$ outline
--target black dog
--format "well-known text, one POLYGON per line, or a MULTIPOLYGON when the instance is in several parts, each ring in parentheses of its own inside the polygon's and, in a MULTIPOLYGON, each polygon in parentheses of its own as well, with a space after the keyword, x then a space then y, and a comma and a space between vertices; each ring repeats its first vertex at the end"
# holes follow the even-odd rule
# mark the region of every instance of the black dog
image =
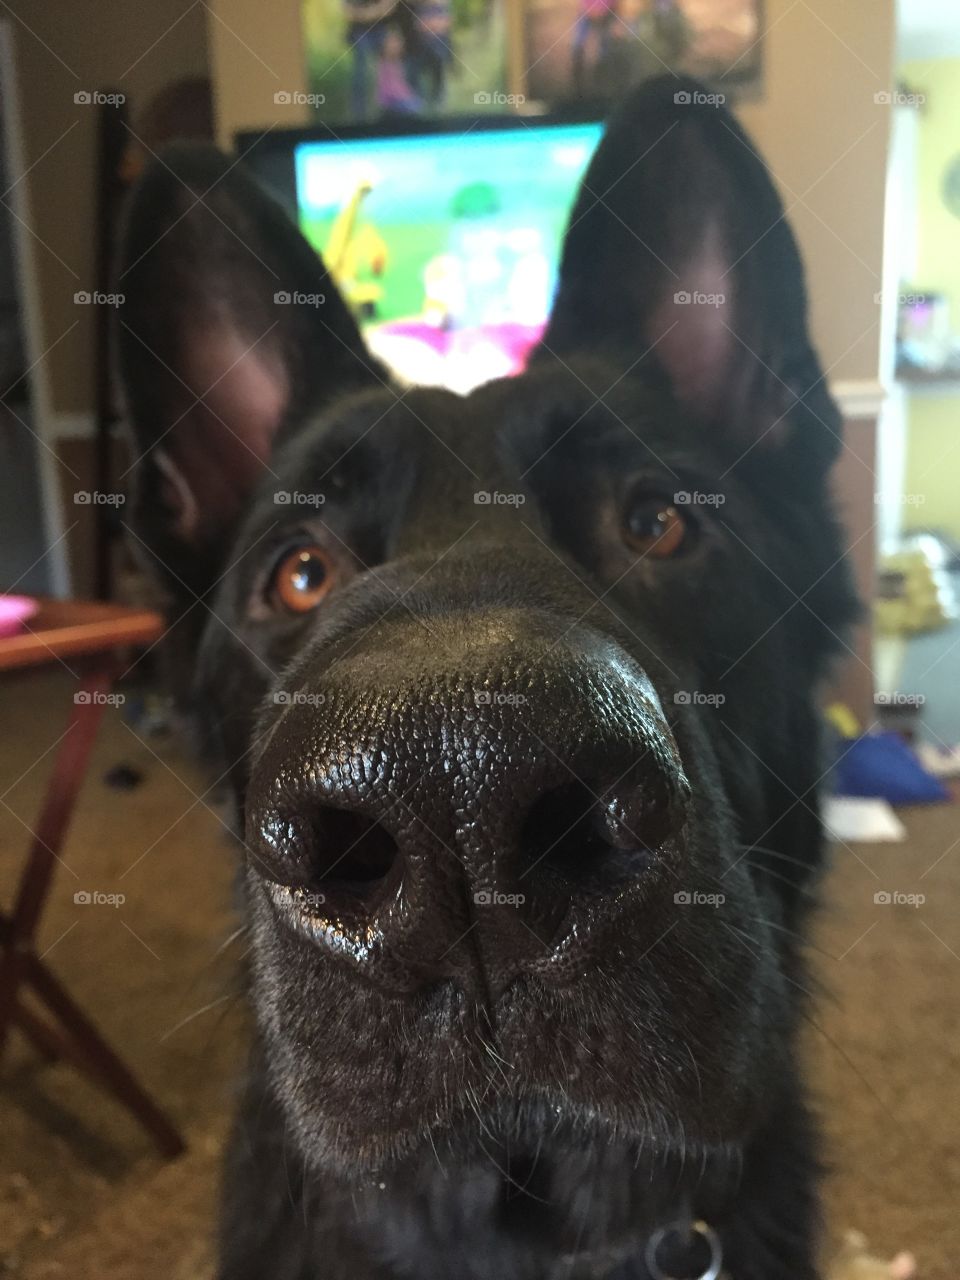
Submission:
POLYGON ((184 658, 196 671, 194 703, 219 775, 228 778, 244 847, 259 1042, 227 1169, 219 1274, 226 1280, 521 1280, 712 1275, 719 1261, 732 1280, 809 1280, 817 1274, 816 1154, 793 1046, 803 998, 802 931, 823 851, 814 793, 820 771, 814 690, 856 607, 826 486, 841 427, 807 334, 801 263, 770 179, 738 125, 688 83, 670 79, 642 88, 608 128, 570 219, 553 317, 526 373, 461 398, 441 390, 398 391, 371 355, 321 263, 274 204, 218 153, 180 149, 147 174, 130 215, 124 258, 122 364, 140 459, 135 528, 168 586, 184 658))

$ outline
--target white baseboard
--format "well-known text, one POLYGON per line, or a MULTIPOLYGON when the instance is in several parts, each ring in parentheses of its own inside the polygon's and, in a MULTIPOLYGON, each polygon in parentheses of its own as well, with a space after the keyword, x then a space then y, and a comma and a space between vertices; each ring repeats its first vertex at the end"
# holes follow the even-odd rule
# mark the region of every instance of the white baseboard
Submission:
POLYGON ((49 432, 45 433, 48 440, 65 439, 93 439, 95 435, 95 420, 92 412, 78 411, 74 412, 60 412, 54 413, 49 424, 49 432))
POLYGON ((878 416, 887 397, 887 392, 883 384, 877 379, 839 381, 830 385, 831 393, 846 420, 874 418, 878 416))

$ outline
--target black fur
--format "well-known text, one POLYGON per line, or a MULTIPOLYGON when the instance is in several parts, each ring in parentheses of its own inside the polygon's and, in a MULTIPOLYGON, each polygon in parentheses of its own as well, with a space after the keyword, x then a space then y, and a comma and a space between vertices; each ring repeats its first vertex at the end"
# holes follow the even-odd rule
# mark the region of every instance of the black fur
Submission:
POLYGON ((643 1279, 645 1245, 655 1228, 692 1213, 717 1231, 732 1280, 815 1280, 817 1231, 816 1145, 793 1053, 804 996, 802 935, 823 855, 815 792, 820 772, 815 692, 856 606, 827 489, 841 425, 808 339, 801 265, 778 199, 748 141, 726 111, 674 99, 699 87, 671 79, 641 88, 609 127, 571 218, 554 315, 526 373, 461 398, 441 390, 396 391, 364 345, 324 268, 266 198, 215 152, 175 150, 146 177, 128 223, 121 355, 140 460, 135 527, 168 590, 201 728, 218 776, 226 776, 244 849, 258 1041, 227 1164, 221 1236, 221 1280, 643 1279), (337 583, 314 613, 284 614, 268 587, 278 559, 306 542, 324 549, 337 583), (687 519, 686 539, 669 559, 636 551, 623 526, 646 499, 687 519), (317 869, 331 849, 353 868, 385 855, 382 872, 359 885, 317 869), (277 290, 324 293, 316 309, 272 305, 277 290), (277 505, 277 492, 323 493, 322 507, 277 505), (524 904, 482 906, 482 895, 522 889, 524 904), (475 502, 478 490, 523 495, 523 505, 475 502), (326 894, 307 910, 275 884, 326 894), (692 892, 723 897, 714 907, 676 900, 692 892))

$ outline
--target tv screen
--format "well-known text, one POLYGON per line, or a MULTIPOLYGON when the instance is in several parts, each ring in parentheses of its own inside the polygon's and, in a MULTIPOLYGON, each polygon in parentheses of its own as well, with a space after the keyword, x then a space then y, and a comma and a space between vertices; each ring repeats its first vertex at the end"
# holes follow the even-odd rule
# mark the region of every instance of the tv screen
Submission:
MULTIPOLYGON (((334 281, 358 318, 370 347, 406 380, 465 391, 483 382, 518 371, 543 330, 554 293, 562 236, 578 186, 603 129, 597 122, 526 121, 515 118, 499 127, 484 123, 441 130, 291 141, 294 210, 304 235, 322 255, 334 281)), ((283 157, 274 138, 260 166, 262 176, 276 187, 291 160, 283 157)), ((257 169, 257 147, 250 154, 257 169)))

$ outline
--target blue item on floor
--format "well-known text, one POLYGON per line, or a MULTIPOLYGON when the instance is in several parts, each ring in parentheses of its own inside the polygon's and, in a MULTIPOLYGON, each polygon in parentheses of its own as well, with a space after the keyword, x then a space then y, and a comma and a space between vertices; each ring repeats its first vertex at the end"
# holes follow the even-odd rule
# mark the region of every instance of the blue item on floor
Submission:
POLYGON ((895 805, 937 803, 949 800, 949 793, 940 781, 925 770, 908 744, 895 732, 879 732, 862 736, 842 745, 834 772, 834 790, 838 796, 880 797, 895 805))

